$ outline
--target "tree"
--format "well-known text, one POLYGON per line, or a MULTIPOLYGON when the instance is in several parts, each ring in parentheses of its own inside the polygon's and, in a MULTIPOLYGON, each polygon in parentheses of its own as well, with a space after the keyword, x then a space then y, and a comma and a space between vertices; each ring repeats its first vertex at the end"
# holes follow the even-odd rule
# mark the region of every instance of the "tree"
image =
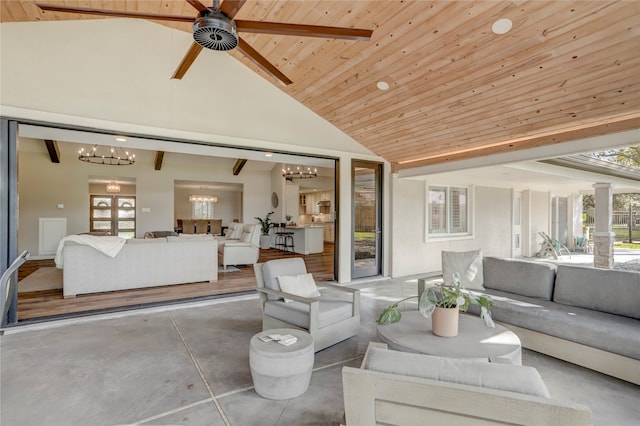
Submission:
POLYGON ((640 145, 634 146, 624 148, 614 149, 593 153, 592 155, 598 158, 631 167, 640 168, 640 145))

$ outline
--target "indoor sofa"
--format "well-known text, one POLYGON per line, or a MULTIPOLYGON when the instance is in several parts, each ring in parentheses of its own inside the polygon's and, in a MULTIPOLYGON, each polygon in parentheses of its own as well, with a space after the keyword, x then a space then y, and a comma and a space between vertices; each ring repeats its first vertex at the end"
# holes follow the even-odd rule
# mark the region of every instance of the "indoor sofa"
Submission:
MULTIPOLYGON (((495 302, 491 310, 493 319, 514 331, 521 340, 523 347, 583 366, 640 385, 640 284, 640 273, 626 271, 598 269, 492 257, 483 257, 482 262, 483 290, 471 290, 478 294, 489 294, 495 302)), ((469 312, 479 314, 479 308, 471 305, 469 312)), ((425 280, 420 280, 419 290, 425 287, 425 280)))
POLYGON ((546 425, 589 425, 591 415, 589 408, 581 404, 560 401, 552 399, 537 370, 532 367, 448 358, 388 350, 385 344, 371 342, 363 360, 361 368, 343 367, 342 375, 346 425, 406 425, 429 424, 484 425, 493 424, 546 425))
POLYGON ((71 241, 64 241, 61 249, 63 276, 63 297, 73 297, 78 294, 92 293, 177 284, 208 281, 218 281, 217 242, 212 236, 193 238, 171 236, 164 238, 140 239, 127 239, 114 257, 103 253, 92 246, 71 241))

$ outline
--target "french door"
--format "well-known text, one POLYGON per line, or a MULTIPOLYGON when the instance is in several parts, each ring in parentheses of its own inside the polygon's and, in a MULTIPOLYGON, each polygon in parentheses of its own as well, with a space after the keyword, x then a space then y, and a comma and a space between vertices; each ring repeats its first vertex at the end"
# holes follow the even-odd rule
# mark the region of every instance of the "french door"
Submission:
POLYGON ((126 238, 135 238, 136 224, 135 196, 115 196, 91 195, 90 232, 106 232, 110 235, 126 238))
POLYGON ((352 244, 352 278, 375 276, 381 274, 381 249, 382 245, 381 236, 381 223, 382 201, 381 196, 382 164, 377 163, 353 160, 352 165, 352 227, 353 231, 352 244))

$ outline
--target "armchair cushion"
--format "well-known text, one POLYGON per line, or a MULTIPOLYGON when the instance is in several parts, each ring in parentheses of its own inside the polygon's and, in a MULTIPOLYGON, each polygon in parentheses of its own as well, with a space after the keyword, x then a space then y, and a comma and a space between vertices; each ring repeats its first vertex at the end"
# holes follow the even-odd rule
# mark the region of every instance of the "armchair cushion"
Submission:
MULTIPOLYGON (((320 294, 311 273, 304 274, 277 276, 281 291, 308 298, 316 297, 320 297, 320 294)), ((290 302, 291 300, 285 298, 285 302, 290 302)))
MULTIPOLYGON (((310 324, 309 309, 309 305, 294 301, 287 303, 280 300, 278 301, 267 301, 264 306, 264 314, 271 316, 295 325, 302 328, 308 329, 310 324)), ((318 327, 323 328, 328 326, 353 317, 353 303, 343 301, 330 298, 325 298, 321 297, 315 300, 319 300, 318 319, 318 327)))

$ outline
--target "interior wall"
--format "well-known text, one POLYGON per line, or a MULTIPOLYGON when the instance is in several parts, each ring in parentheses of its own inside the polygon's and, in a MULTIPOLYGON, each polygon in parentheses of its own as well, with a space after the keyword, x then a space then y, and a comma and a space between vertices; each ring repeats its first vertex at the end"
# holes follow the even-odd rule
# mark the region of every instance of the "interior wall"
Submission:
POLYGON ((22 138, 20 142, 18 159, 19 175, 19 215, 18 244, 19 250, 29 250, 35 257, 38 252, 38 217, 67 217, 67 234, 75 234, 89 231, 89 177, 103 174, 116 173, 120 176, 136 180, 136 208, 137 220, 136 237, 141 239, 146 231, 171 230, 174 226, 174 179, 185 180, 229 182, 242 184, 245 190, 233 200, 233 218, 249 218, 246 223, 257 223, 253 218, 264 213, 270 202, 270 172, 256 171, 246 171, 234 177, 231 169, 210 167, 206 158, 178 154, 166 153, 162 169, 158 171, 154 169, 154 153, 138 152, 135 165, 118 167, 90 164, 78 161, 74 144, 59 143, 61 163, 52 163, 42 141, 22 138), (59 203, 65 207, 58 208, 59 203))

